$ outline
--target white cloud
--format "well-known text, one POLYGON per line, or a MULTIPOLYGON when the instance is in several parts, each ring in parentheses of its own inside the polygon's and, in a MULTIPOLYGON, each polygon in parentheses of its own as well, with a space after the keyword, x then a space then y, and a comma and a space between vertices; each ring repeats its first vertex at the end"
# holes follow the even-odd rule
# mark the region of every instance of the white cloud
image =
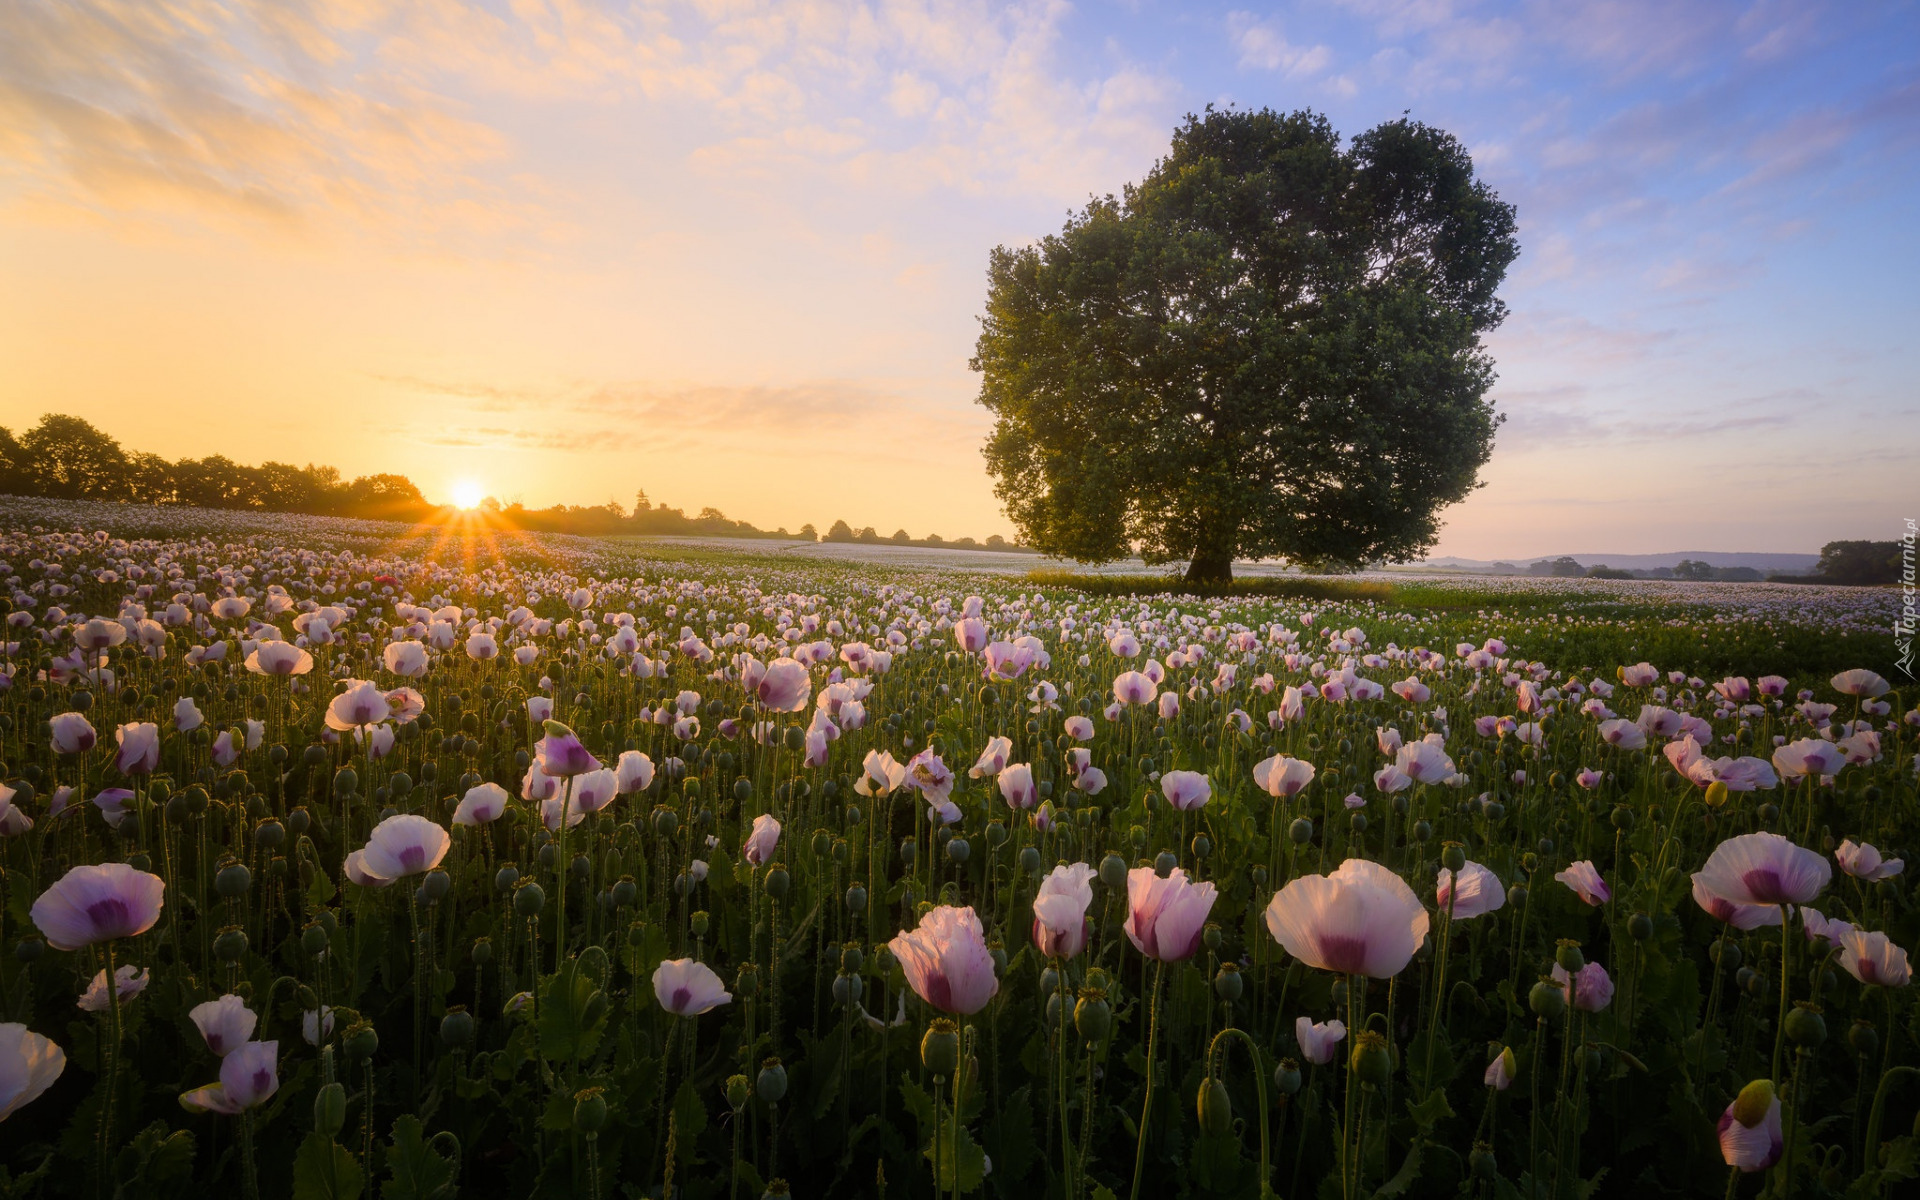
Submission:
POLYGON ((1239 66, 1269 71, 1276 71, 1290 77, 1304 78, 1322 73, 1332 61, 1332 50, 1325 45, 1299 46, 1288 41, 1276 23, 1260 21, 1253 13, 1235 10, 1227 16, 1227 27, 1239 56, 1239 66))

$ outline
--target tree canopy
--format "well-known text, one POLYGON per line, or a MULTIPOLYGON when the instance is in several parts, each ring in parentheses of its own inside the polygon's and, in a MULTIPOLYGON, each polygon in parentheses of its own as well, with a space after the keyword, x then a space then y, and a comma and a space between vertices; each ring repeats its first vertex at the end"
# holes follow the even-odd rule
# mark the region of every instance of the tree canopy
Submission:
POLYGON ((1440 509, 1467 496, 1490 453, 1497 417, 1485 395, 1495 375, 1481 339, 1506 313, 1495 292, 1518 251, 1513 209, 1474 176, 1471 158, 1452 135, 1404 118, 1375 127, 1345 145, 1323 115, 1210 109, 1176 129, 1170 153, 1120 197, 1096 199, 1036 245, 992 251, 987 305, 972 367, 983 376, 979 399, 997 418, 984 452, 999 496, 1028 546, 1087 562, 1140 553, 1150 562, 1189 561, 1189 579, 1226 579, 1234 557, 1282 557, 1307 566, 1345 567, 1417 557, 1434 542, 1440 509))

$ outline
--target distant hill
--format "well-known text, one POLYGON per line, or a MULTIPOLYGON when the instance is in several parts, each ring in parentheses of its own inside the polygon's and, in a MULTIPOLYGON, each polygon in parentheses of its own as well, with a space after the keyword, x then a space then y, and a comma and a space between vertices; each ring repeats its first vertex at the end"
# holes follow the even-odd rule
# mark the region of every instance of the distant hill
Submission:
POLYGON ((1602 565, 1629 570, 1649 570, 1674 567, 1684 560, 1703 562, 1717 568, 1750 568, 1763 573, 1812 573, 1819 561, 1819 554, 1813 553, 1679 551, 1653 554, 1582 553, 1518 556, 1493 560, 1482 560, 1445 556, 1425 560, 1419 565, 1475 571, 1492 570, 1498 562, 1524 569, 1534 562, 1569 557, 1586 567, 1602 565))

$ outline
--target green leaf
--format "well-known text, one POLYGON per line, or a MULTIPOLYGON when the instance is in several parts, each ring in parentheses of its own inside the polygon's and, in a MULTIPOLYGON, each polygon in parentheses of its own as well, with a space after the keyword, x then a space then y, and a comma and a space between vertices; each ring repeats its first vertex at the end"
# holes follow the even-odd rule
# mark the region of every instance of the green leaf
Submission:
POLYGON ((547 983, 541 997, 538 1024, 541 1052, 549 1059, 572 1061, 590 1055, 597 1046, 608 1012, 606 996, 596 987, 590 974, 582 970, 577 962, 569 961, 547 983))
POLYGON ((684 1168, 695 1162, 697 1138, 707 1129, 708 1117, 706 1108, 695 1089, 691 1079, 682 1082, 674 1100, 673 1109, 675 1124, 674 1138, 676 1159, 684 1168))
POLYGON ((1374 1193, 1376 1200, 1385 1200, 1404 1195, 1418 1177, 1421 1154, 1424 1143, 1416 1139, 1411 1145, 1405 1159, 1396 1174, 1384 1182, 1374 1193))
MULTIPOLYGON (((937 1171, 942 1187, 949 1191, 970 1192, 979 1189, 985 1177, 986 1155, 965 1127, 949 1117, 942 1122, 937 1171)), ((930 1138, 922 1154, 931 1167, 935 1162, 936 1143, 930 1138)))
POLYGON ((424 1128, 418 1118, 409 1114, 399 1117, 394 1124, 393 1137, 386 1151, 387 1163, 392 1175, 383 1185, 381 1193, 384 1200, 439 1200, 453 1195, 452 1186, 456 1165, 434 1150, 425 1137, 424 1128))
POLYGON ((1408 1101, 1408 1110, 1422 1134, 1429 1133, 1438 1122, 1454 1115, 1443 1089, 1435 1088, 1418 1105, 1408 1101))
POLYGON ((362 1172, 354 1156, 335 1142, 314 1131, 303 1142, 294 1160, 292 1200, 355 1200, 361 1193, 363 1185, 362 1172))

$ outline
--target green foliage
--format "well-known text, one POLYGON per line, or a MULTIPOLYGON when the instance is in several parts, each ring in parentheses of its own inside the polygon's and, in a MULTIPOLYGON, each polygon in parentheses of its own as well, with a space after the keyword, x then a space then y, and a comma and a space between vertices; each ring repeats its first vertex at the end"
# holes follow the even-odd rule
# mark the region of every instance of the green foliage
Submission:
POLYGON ((315 1131, 303 1140, 294 1161, 292 1183, 293 1200, 356 1200, 363 1190, 364 1178, 358 1161, 344 1147, 315 1131))
POLYGON ((1505 316, 1495 292, 1516 253, 1513 210, 1474 177, 1470 159, 1453 136, 1403 118, 1358 135, 1347 148, 1323 116, 1211 109, 1176 129, 1170 153, 1121 197, 1096 200, 1038 245, 992 252, 986 313, 972 366, 982 374, 980 400, 997 418, 985 455, 999 495, 1028 544, 1082 561, 1110 561, 1138 549, 1149 563, 1190 560, 1190 579, 1226 579, 1234 556, 1352 565, 1414 558, 1434 541, 1439 509, 1465 496, 1490 452, 1495 416, 1485 395, 1494 375, 1480 338, 1505 316))

